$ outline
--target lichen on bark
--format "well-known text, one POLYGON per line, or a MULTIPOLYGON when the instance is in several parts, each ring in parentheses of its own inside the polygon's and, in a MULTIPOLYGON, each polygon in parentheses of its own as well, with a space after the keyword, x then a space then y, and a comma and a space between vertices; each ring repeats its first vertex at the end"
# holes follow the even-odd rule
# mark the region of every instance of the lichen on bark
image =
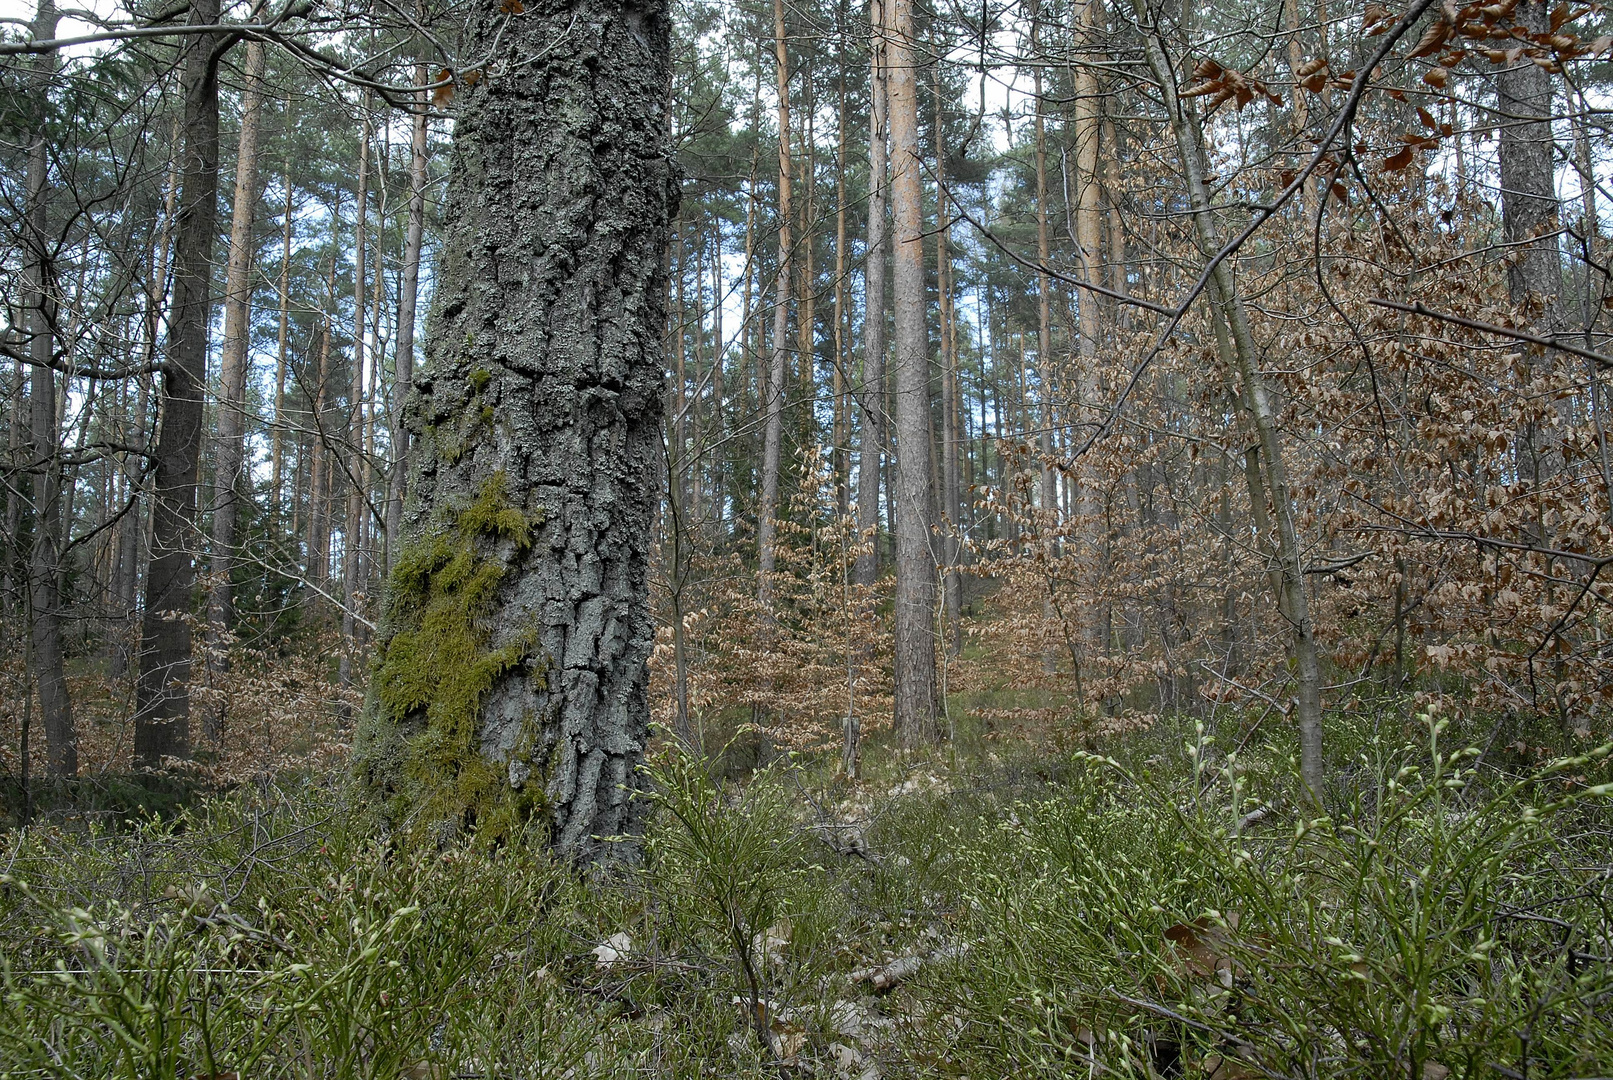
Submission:
POLYGON ((473 16, 471 48, 490 57, 478 80, 457 87, 455 140, 438 289, 426 339, 427 358, 405 406, 405 426, 413 435, 399 558, 387 587, 372 686, 356 752, 361 774, 387 794, 401 821, 470 823, 483 839, 513 836, 529 818, 546 824, 550 843, 569 857, 589 860, 618 849, 607 838, 637 834, 641 812, 635 794, 648 724, 646 663, 654 639, 647 594, 648 549, 657 482, 665 310, 665 254, 677 193, 667 131, 668 35, 666 5, 531 0, 518 18, 490 6, 473 16))

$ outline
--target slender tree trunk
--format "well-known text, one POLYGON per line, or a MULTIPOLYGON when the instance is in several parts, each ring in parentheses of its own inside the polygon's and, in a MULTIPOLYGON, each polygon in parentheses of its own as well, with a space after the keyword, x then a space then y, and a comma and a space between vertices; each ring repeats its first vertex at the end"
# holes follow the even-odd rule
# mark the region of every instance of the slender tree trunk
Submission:
POLYGON ((942 414, 940 463, 941 475, 941 509, 940 534, 944 563, 943 600, 945 615, 945 643, 949 655, 957 655, 961 648, 962 579, 958 567, 961 548, 961 493, 960 489, 958 371, 954 325, 949 229, 950 208, 947 196, 945 165, 946 152, 942 120, 943 89, 940 64, 935 66, 935 138, 938 220, 936 247, 937 288, 939 309, 941 400, 942 414))
MULTIPOLYGON (((189 683, 191 644, 190 626, 182 616, 192 610, 195 575, 196 522, 213 251, 216 231, 219 106, 215 35, 197 34, 186 38, 183 57, 184 117, 184 157, 176 239, 174 301, 170 323, 170 362, 164 376, 164 395, 156 454, 152 539, 147 576, 134 742, 135 759, 142 765, 158 767, 164 757, 189 755, 189 683)), ((214 25, 219 21, 219 0, 191 0, 190 25, 214 25)))
MULTIPOLYGON (((333 243, 326 285, 326 311, 322 313, 321 330, 308 436, 311 441, 308 499, 307 573, 311 582, 322 590, 329 583, 330 571, 329 559, 331 506, 329 497, 331 469, 326 459, 329 451, 324 425, 328 398, 328 388, 335 305, 336 247, 333 243)), ((339 219, 339 202, 332 212, 333 221, 339 219)))
POLYGON ((771 359, 765 391, 765 420, 761 506, 758 525, 759 574, 757 595, 764 604, 769 600, 776 557, 775 544, 782 448, 783 414, 788 366, 788 317, 791 294, 791 264, 795 255, 791 239, 791 167, 788 60, 784 0, 774 0, 774 36, 778 105, 779 171, 779 249, 771 359))
POLYGON ((1043 459, 1040 474, 1040 505, 1050 530, 1058 519, 1058 505, 1055 474, 1050 463, 1052 456, 1052 347, 1051 280, 1046 268, 1050 263, 1045 122, 1045 108, 1040 51, 1039 12, 1033 12, 1032 49, 1038 60, 1033 83, 1035 97, 1034 140, 1038 266, 1038 355, 1040 414, 1039 448, 1043 459))
POLYGON ((712 524, 715 535, 722 536, 727 511, 728 473, 726 456, 723 449, 726 437, 726 424, 724 414, 727 390, 724 375, 727 352, 724 339, 723 314, 725 303, 722 255, 722 233, 718 230, 712 235, 711 270, 713 285, 713 358, 711 404, 711 446, 717 448, 710 465, 712 476, 711 490, 712 524))
MULTIPOLYGON (((264 46, 260 40, 247 41, 242 121, 238 145, 233 212, 224 301, 224 339, 222 344, 214 490, 211 573, 213 584, 209 614, 207 662, 215 684, 228 666, 222 636, 235 622, 232 581, 240 501, 246 497, 245 454, 245 395, 251 327, 253 234, 258 193, 257 174, 258 133, 263 97, 264 46)), ((205 737, 216 746, 223 734, 225 695, 219 695, 220 707, 204 717, 205 737)))
POLYGON ((364 473, 366 296, 367 274, 366 254, 371 123, 368 92, 362 104, 363 115, 356 189, 353 345, 349 375, 348 423, 349 463, 343 550, 343 603, 341 629, 343 648, 339 662, 339 677, 342 685, 351 685, 354 677, 354 658, 359 647, 356 615, 362 584, 362 535, 367 494, 360 485, 364 473))
POLYGON ((887 144, 884 4, 890 0, 870 0, 870 99, 868 236, 865 271, 864 352, 860 393, 856 396, 861 408, 858 476, 857 525, 869 546, 856 560, 853 579, 860 586, 872 585, 879 574, 879 506, 883 456, 887 438, 884 425, 887 412, 885 389, 885 305, 887 182, 887 144))
POLYGON ((459 88, 448 219, 428 368, 416 382, 420 398, 406 416, 414 438, 400 554, 388 588, 375 678, 358 750, 360 770, 422 811, 420 821, 474 824, 488 839, 517 834, 529 814, 544 814, 555 849, 574 858, 603 858, 639 830, 644 804, 635 798, 649 722, 646 667, 655 637, 648 604, 648 560, 659 475, 669 227, 678 199, 666 105, 671 65, 668 10, 655 2, 625 11, 612 0, 582 0, 509 19, 490 6, 472 15, 466 49, 489 58, 484 79, 459 88))
MULTIPOLYGON (((48 216, 49 181, 46 137, 43 124, 31 134, 28 156, 25 273, 31 368, 29 392, 33 510, 33 537, 28 565, 32 680, 37 688, 51 774, 62 778, 77 775, 77 746, 65 674, 60 612, 64 525, 62 510, 62 467, 54 361, 56 316, 48 216)), ((59 17, 54 0, 42 0, 32 29, 35 39, 54 38, 59 17)), ((46 53, 35 61, 34 78, 41 102, 56 68, 56 54, 46 53)))
MULTIPOLYGON (((1092 66, 1102 58, 1096 54, 1100 0, 1085 0, 1080 10, 1076 32, 1079 45, 1087 50, 1078 56, 1074 76, 1075 99, 1073 108, 1075 236, 1084 280, 1100 285, 1103 277, 1103 220, 1100 203, 1101 86, 1092 66)), ((1083 289, 1078 296, 1079 363, 1072 404, 1080 429, 1065 428, 1073 439, 1077 431, 1093 431, 1100 396, 1097 384, 1097 359, 1102 332, 1101 305, 1097 294, 1083 289)), ((1075 475, 1065 478, 1075 489, 1074 510, 1082 528, 1079 573, 1089 587, 1095 586, 1104 568, 1099 557, 1106 532, 1102 518, 1098 475, 1090 460, 1084 460, 1075 475)), ((1080 617, 1082 641, 1087 660, 1099 650, 1103 617, 1101 610, 1089 610, 1080 617)))
MULTIPOLYGON (((405 404, 413 386, 416 311, 418 300, 420 267, 424 232, 425 189, 427 178, 427 111, 429 105, 426 91, 421 90, 413 123, 411 146, 410 189, 398 313, 398 325, 395 350, 395 375, 391 419, 392 457, 386 527, 388 572, 396 562, 403 503, 407 489, 407 461, 409 437, 404 421, 405 404)), ((423 85, 427 82, 428 68, 423 62, 415 67, 415 83, 423 85)))
MULTIPOLYGON (((1264 506, 1268 492, 1275 517, 1276 567, 1273 574, 1278 607, 1290 628, 1297 696, 1295 711, 1300 740, 1302 778, 1313 800, 1320 804, 1324 775, 1322 751, 1321 672, 1304 568, 1304 560, 1275 412, 1269 396, 1245 306, 1228 266, 1223 260, 1211 275, 1211 298, 1230 332, 1220 339, 1223 358, 1229 371, 1237 373, 1242 385, 1229 388, 1243 400, 1249 412, 1264 472, 1264 484, 1258 467, 1249 469, 1250 497, 1255 506, 1264 506)), ((1188 198, 1200 248, 1208 257, 1223 246, 1215 216, 1210 210, 1203 143, 1196 119, 1177 97, 1174 69, 1152 29, 1145 39, 1146 57, 1162 93, 1188 187, 1188 198)), ((1131 0, 1138 18, 1147 27, 1157 23, 1145 0, 1131 0)))
POLYGON ((271 455, 271 505, 278 509, 281 505, 283 478, 285 385, 287 372, 290 317, 290 268, 292 249, 294 210, 291 170, 288 159, 284 174, 285 200, 283 224, 281 262, 278 286, 278 312, 277 353, 274 398, 272 409, 271 455))
POLYGON ((849 472, 849 417, 846 398, 845 357, 845 278, 847 229, 846 198, 846 112, 845 63, 842 55, 838 85, 838 108, 836 166, 836 227, 834 281, 832 389, 833 397, 832 456, 836 512, 842 519, 850 512, 849 472))
POLYGON ((896 505, 895 676, 895 728, 904 746, 932 744, 940 738, 935 655, 936 562, 931 545, 930 413, 928 339, 926 323, 921 163, 918 128, 917 47, 914 38, 912 0, 888 0, 887 33, 891 51, 887 78, 891 132, 892 198, 895 247, 894 283, 896 432, 894 501, 896 505))
POLYGON ((802 193, 798 199, 800 227, 794 245, 799 261, 797 316, 797 349, 800 398, 796 411, 800 424, 800 435, 795 445, 802 448, 816 445, 816 417, 815 342, 816 322, 815 299, 816 277, 814 236, 817 207, 815 148, 815 126, 816 102, 813 90, 813 74, 809 63, 804 74, 806 124, 803 134, 804 166, 801 171, 802 193))

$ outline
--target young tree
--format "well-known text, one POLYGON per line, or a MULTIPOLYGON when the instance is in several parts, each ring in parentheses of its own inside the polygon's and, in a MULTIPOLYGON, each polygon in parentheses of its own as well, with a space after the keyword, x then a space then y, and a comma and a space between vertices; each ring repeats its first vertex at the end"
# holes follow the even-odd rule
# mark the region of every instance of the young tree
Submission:
POLYGON ((603 0, 576 5, 528 3, 520 15, 483 7, 471 18, 466 53, 488 58, 474 80, 460 72, 446 239, 427 361, 405 413, 413 444, 401 548, 387 588, 375 673, 357 753, 364 775, 429 820, 452 819, 489 837, 516 832, 528 818, 546 818, 554 848, 578 860, 606 856, 608 837, 635 832, 642 811, 633 796, 647 732, 646 662, 654 639, 647 597, 648 556, 658 477, 669 226, 679 196, 669 157, 669 19, 664 2, 628 8, 603 0))

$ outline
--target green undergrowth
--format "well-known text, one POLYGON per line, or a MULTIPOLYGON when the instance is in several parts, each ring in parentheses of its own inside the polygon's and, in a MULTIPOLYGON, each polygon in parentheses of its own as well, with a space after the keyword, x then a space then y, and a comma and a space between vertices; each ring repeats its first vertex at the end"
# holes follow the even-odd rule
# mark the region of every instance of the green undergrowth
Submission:
POLYGON ((1285 742, 1252 737, 1231 713, 1216 728, 1175 721, 1090 754, 995 743, 944 764, 870 746, 866 781, 851 787, 817 761, 785 760, 742 781, 717 778, 707 764, 663 746, 648 768, 655 806, 639 866, 587 874, 556 864, 532 844, 394 847, 355 788, 312 779, 236 792, 162 822, 142 820, 123 830, 34 830, 6 837, 0 923, 6 996, 0 1019, 0 1076, 241 1077, 1006 1077, 1572 1077, 1605 1076, 1613 1054, 1613 823, 1606 752, 1547 756, 1484 745, 1492 729, 1454 730, 1429 717, 1338 717, 1328 816, 1303 810, 1285 742))
POLYGON ((534 628, 494 646, 490 620, 496 593, 517 557, 531 546, 534 521, 507 499, 505 474, 494 472, 469 504, 447 510, 428 532, 402 550, 388 582, 387 637, 374 671, 372 700, 360 742, 360 768, 392 791, 396 811, 410 820, 474 825, 485 842, 501 841, 519 833, 541 811, 541 792, 536 784, 515 792, 479 750, 476 722, 482 698, 502 677, 521 668, 539 684, 548 676, 534 628))

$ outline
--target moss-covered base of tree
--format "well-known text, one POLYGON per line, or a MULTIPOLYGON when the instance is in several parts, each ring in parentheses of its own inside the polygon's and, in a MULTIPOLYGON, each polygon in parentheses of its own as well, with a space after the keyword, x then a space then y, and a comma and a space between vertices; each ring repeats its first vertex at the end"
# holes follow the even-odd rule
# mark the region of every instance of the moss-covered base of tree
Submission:
POLYGON ((543 682, 550 667, 531 628, 496 644, 489 618, 497 592, 531 544, 531 529, 540 522, 509 502, 504 473, 493 473, 469 504, 440 511, 429 530, 402 549, 388 584, 384 638, 375 663, 370 697, 359 733, 357 759, 361 774, 390 798, 397 821, 434 826, 446 823, 472 831, 488 844, 509 841, 543 818, 544 800, 539 785, 511 786, 500 763, 489 760, 480 750, 478 724, 482 701, 497 682, 513 674, 543 682))

